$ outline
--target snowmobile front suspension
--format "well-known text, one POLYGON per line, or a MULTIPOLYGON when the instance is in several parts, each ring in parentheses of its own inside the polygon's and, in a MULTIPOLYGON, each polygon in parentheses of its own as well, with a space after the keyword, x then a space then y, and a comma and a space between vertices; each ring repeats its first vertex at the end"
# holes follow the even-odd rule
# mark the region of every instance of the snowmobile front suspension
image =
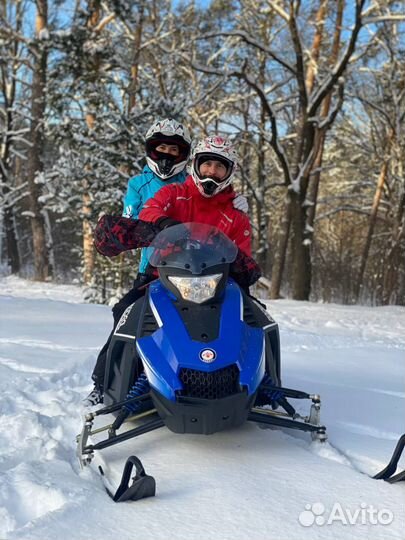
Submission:
MULTIPOLYGON (((82 467, 90 464, 94 456, 94 451, 102 449, 137 436, 154 430, 163 427, 164 423, 160 418, 152 420, 145 424, 123 433, 119 435, 116 434, 115 423, 93 430, 93 424, 96 417, 102 415, 108 414, 122 409, 123 406, 129 403, 145 401, 149 399, 149 393, 141 396, 129 399, 101 409, 88 413, 85 417, 85 421, 81 432, 77 437, 77 455, 82 467), (93 445, 88 443, 89 436, 108 430, 108 439, 99 442, 93 445)), ((133 421, 155 413, 155 409, 152 408, 148 410, 126 419, 126 421, 133 421)))
POLYGON ((303 431, 311 432, 312 439, 324 442, 327 440, 326 427, 320 424, 320 414, 321 400, 319 394, 312 394, 292 389, 274 386, 270 384, 264 384, 260 386, 259 392, 262 391, 268 392, 274 395, 279 394, 275 401, 287 412, 284 413, 267 409, 253 408, 248 417, 248 420, 254 421, 265 424, 274 425, 281 427, 286 427, 303 431), (287 397, 295 399, 310 399, 312 402, 310 412, 308 416, 304 417, 298 414, 293 406, 287 401, 287 397))
MULTIPOLYGON (((152 408, 134 415, 129 418, 125 415, 117 422, 96 429, 92 429, 94 421, 97 416, 108 414, 119 410, 122 412, 125 405, 137 402, 146 402, 151 396, 147 393, 90 413, 86 415, 85 420, 81 434, 77 438, 77 454, 82 468, 90 464, 94 456, 94 452, 157 429, 164 426, 164 422, 159 418, 155 418, 142 425, 118 435, 115 432, 122 423, 133 420, 137 420, 156 413, 156 409, 152 408), (88 444, 89 436, 108 430, 108 438, 95 444, 88 444)), ((135 501, 147 497, 155 496, 156 483, 154 478, 146 474, 141 461, 135 456, 130 456, 127 460, 122 476, 121 482, 115 494, 111 492, 109 487, 105 486, 107 492, 114 502, 121 502, 129 500, 135 501), (135 467, 136 473, 129 486, 131 472, 135 467)), ((99 472, 105 477, 103 470, 99 467, 99 472)))
POLYGON ((299 430, 313 433, 316 439, 322 442, 327 440, 326 430, 325 426, 313 424, 308 422, 295 420, 288 416, 276 411, 253 409, 248 416, 248 420, 264 424, 273 425, 281 427, 285 427, 299 430))
MULTIPOLYGON (((138 436, 155 430, 164 426, 164 422, 160 418, 151 420, 147 423, 118 435, 114 435, 98 443, 87 445, 88 438, 94 433, 91 431, 92 421, 88 420, 85 422, 82 433, 77 438, 78 445, 77 450, 77 454, 82 467, 90 464, 94 456, 94 451, 103 449, 138 436)), ((145 416, 145 414, 141 414, 131 418, 133 420, 145 416)))

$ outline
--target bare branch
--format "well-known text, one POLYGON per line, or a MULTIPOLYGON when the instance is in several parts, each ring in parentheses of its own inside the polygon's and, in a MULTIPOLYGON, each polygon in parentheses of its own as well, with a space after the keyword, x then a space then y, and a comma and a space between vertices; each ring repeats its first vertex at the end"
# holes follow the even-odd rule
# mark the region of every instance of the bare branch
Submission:
POLYGON ((327 117, 321 121, 318 127, 321 130, 325 132, 332 126, 339 111, 340 111, 343 104, 344 92, 344 82, 343 77, 339 78, 338 95, 338 99, 336 104, 333 108, 329 113, 327 117))
POLYGON ((290 17, 288 13, 281 8, 282 7, 278 5, 278 3, 272 0, 267 0, 268 6, 269 4, 269 9, 266 11, 270 12, 272 10, 274 11, 287 22, 289 22, 290 17))
POLYGON ((230 75, 235 76, 239 78, 243 78, 251 88, 255 89, 256 92, 261 101, 262 105, 270 120, 272 136, 270 143, 280 162, 284 175, 286 185, 290 185, 292 181, 289 164, 285 153, 279 142, 277 123, 275 114, 270 104, 269 103, 263 90, 248 74, 243 71, 241 72, 235 72, 230 75))
POLYGON ((362 9, 366 0, 356 0, 356 5, 355 22, 347 49, 339 63, 334 68, 331 74, 329 75, 310 101, 308 115, 311 116, 315 116, 317 110, 325 97, 332 89, 346 68, 351 56, 354 51, 358 35, 362 26, 362 9))
POLYGON ((207 39, 217 37, 232 36, 239 37, 248 44, 252 46, 269 55, 270 57, 289 71, 295 75, 296 71, 294 67, 289 63, 284 61, 269 48, 263 44, 253 38, 247 33, 241 30, 237 30, 229 32, 212 32, 197 36, 193 39, 196 40, 207 39))
POLYGON ((295 54, 296 58, 296 74, 300 97, 300 103, 303 110, 307 107, 308 99, 305 81, 304 65, 303 58, 303 53, 301 41, 297 26, 295 15, 293 9, 293 4, 292 0, 291 1, 291 13, 289 19, 289 26, 294 47, 295 54))
POLYGON ((95 32, 100 33, 107 24, 108 24, 113 20, 114 20, 116 16, 115 13, 110 13, 110 14, 103 18, 100 22, 94 29, 95 32))
POLYGON ((368 106, 372 109, 378 112, 385 118, 387 122, 390 126, 392 128, 394 127, 389 116, 385 110, 376 104, 372 102, 366 98, 362 96, 356 95, 351 95, 351 97, 353 97, 362 103, 367 105, 368 106))
POLYGON ((284 176, 286 185, 290 185, 292 181, 287 157, 279 142, 277 123, 275 114, 267 99, 264 89, 249 75, 245 71, 243 67, 241 71, 234 71, 226 73, 222 71, 199 64, 192 60, 191 64, 194 69, 210 74, 221 76, 235 77, 244 80, 250 87, 254 89, 262 104, 263 108, 266 112, 270 120, 272 137, 270 143, 280 162, 284 176))
POLYGON ((367 17, 363 18, 363 25, 372 24, 380 22, 391 21, 405 21, 405 15, 387 14, 388 15, 384 15, 372 17, 367 17))

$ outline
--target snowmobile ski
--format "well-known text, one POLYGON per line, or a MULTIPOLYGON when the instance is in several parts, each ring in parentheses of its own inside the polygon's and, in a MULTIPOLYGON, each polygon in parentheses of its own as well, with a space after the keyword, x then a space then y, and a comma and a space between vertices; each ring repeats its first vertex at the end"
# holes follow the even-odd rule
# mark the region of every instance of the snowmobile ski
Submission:
POLYGON ((395 474, 398 464, 400 458, 403 452, 405 445, 405 432, 399 439, 395 448, 392 455, 391 459, 388 464, 383 470, 376 474, 373 478, 376 479, 381 479, 386 481, 392 484, 401 481, 405 481, 405 470, 395 474))

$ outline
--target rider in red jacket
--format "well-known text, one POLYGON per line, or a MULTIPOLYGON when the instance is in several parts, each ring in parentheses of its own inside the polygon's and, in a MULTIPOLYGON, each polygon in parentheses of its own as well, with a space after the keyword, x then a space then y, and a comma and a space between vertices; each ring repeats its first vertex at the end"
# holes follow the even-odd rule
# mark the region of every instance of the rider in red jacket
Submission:
MULTIPOLYGON (((258 267, 251 257, 251 229, 249 220, 245 213, 234 208, 233 201, 236 195, 231 185, 237 166, 237 155, 231 142, 226 138, 215 136, 201 140, 195 147, 192 155, 191 174, 183 184, 170 184, 161 188, 153 198, 149 199, 140 213, 138 221, 123 217, 105 216, 100 220, 95 232, 95 244, 99 252, 108 256, 114 256, 126 249, 146 246, 150 241, 149 235, 154 236, 158 231, 179 223, 194 222, 215 226, 227 235, 241 249, 234 267, 235 275, 247 275, 249 280, 248 286, 259 277, 258 267)), ((126 308, 143 295, 145 291, 144 286, 154 278, 153 273, 144 273, 144 281, 140 288, 132 288, 113 308, 114 329, 126 308)), ((92 377, 96 385, 88 399, 89 403, 94 404, 102 399, 105 362, 111 336, 100 353, 92 377)))
POLYGON ((188 177, 183 184, 173 184, 162 187, 153 197, 147 201, 139 215, 139 219, 155 223, 160 227, 171 224, 173 219, 179 222, 197 222, 216 226, 238 245, 238 247, 251 257, 251 227, 247 215, 234 208, 232 202, 236 195, 231 185, 214 196, 206 196, 201 193, 198 187, 199 183, 203 185, 206 180, 201 181, 195 173, 188 177))

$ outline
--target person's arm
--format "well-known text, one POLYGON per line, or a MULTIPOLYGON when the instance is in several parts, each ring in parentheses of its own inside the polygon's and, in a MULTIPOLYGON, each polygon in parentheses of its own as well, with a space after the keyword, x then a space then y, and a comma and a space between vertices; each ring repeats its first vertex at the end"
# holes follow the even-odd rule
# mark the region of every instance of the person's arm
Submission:
POLYGON ((94 231, 94 244, 96 249, 100 254, 110 257, 115 256, 125 251, 149 246, 155 237, 161 230, 158 226, 150 222, 118 216, 109 215, 105 215, 100 218, 94 231))
POLYGON ((261 276, 261 272, 260 268, 256 262, 252 257, 251 248, 251 227, 250 222, 246 214, 240 213, 240 217, 235 220, 235 226, 233 238, 239 249, 235 260, 230 267, 230 274, 241 287, 247 292, 248 292, 250 286, 254 284, 261 276))
POLYGON ((142 200, 136 184, 136 177, 129 180, 126 194, 125 195, 123 203, 123 217, 134 219, 138 218, 140 212, 142 208, 142 200))
POLYGON ((237 245, 241 251, 242 251, 250 257, 251 257, 252 253, 251 246, 251 226, 248 217, 244 214, 240 213, 234 224, 233 238, 232 239, 237 245))
MULTIPOLYGON (((168 223, 174 224, 175 221, 178 222, 175 218, 174 214, 175 204, 177 193, 176 188, 176 184, 171 184, 161 188, 158 192, 155 193, 154 197, 150 198, 144 205, 139 215, 139 219, 149 222, 155 223, 160 225, 164 223, 170 224, 168 223)), ((166 228, 163 225, 162 228, 166 228)))

